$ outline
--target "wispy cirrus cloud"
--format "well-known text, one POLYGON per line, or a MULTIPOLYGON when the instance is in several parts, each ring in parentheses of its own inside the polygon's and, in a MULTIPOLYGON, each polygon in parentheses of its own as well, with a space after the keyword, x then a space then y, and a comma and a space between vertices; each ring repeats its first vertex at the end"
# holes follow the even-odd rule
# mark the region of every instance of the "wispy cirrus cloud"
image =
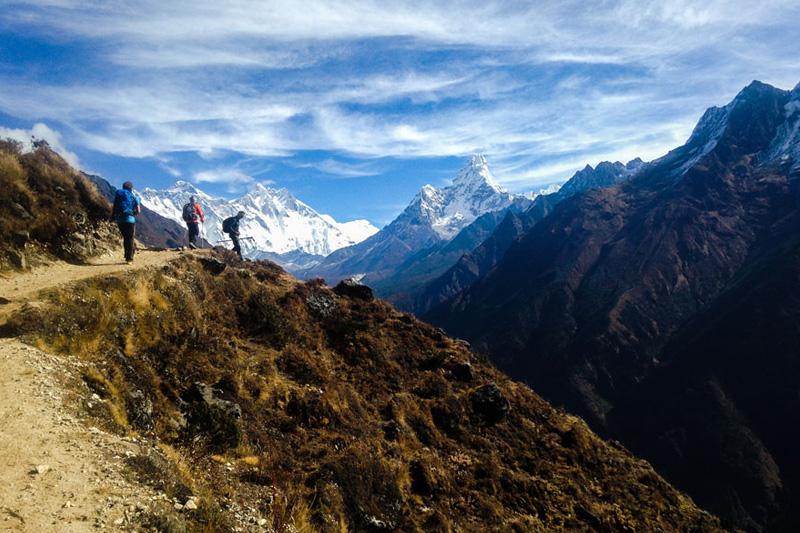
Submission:
MULTIPOLYGON (((494 174, 511 187, 525 187, 563 177, 588 162, 632 156, 656 157, 685 138, 706 106, 723 103, 754 77, 789 88, 800 78, 800 5, 790 0, 646 2, 619 0, 588 8, 584 2, 451 1, 439 2, 398 1, 216 2, 201 0, 192 2, 43 0, 26 2, 0 1, 0 25, 5 31, 69 50, 68 61, 53 75, 48 54, 28 58, 30 65, 9 64, 8 56, 0 59, 0 112, 35 122, 58 122, 73 143, 87 149, 125 157, 156 157, 173 152, 236 153, 246 157, 298 157, 296 168, 309 165, 326 174, 344 177, 370 176, 381 171, 369 163, 378 157, 427 158, 486 152, 498 166, 494 174), (331 156, 312 164, 302 157, 303 151, 329 151, 331 156)), ((236 173, 205 174, 169 166, 173 171, 209 180, 226 178, 226 183, 246 184, 236 173)))
POLYGON ((295 164, 295 168, 313 168, 325 174, 342 178, 355 178, 380 175, 381 169, 374 162, 370 161, 355 163, 351 163, 339 160, 329 158, 321 161, 305 163, 295 164))

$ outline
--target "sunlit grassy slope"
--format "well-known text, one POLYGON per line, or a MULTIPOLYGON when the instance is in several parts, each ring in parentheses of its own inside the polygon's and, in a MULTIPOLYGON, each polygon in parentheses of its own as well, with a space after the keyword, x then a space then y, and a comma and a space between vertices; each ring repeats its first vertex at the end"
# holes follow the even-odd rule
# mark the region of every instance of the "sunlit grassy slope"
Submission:
POLYGON ((49 305, 17 314, 12 327, 46 349, 80 355, 89 363, 84 380, 106 401, 108 426, 123 433, 137 433, 157 439, 167 463, 141 458, 131 466, 145 479, 181 499, 191 493, 201 496, 200 509, 190 521, 190 529, 227 530, 237 525, 237 509, 254 509, 279 530, 289 523, 299 531, 536 531, 573 530, 622 531, 717 531, 717 522, 659 477, 647 463, 596 437, 581 420, 553 408, 523 384, 512 382, 440 331, 365 295, 332 290, 319 281, 300 283, 270 263, 242 263, 225 252, 209 257, 187 256, 165 266, 89 280, 49 295, 49 305), (214 389, 211 404, 198 399, 206 385, 214 389))

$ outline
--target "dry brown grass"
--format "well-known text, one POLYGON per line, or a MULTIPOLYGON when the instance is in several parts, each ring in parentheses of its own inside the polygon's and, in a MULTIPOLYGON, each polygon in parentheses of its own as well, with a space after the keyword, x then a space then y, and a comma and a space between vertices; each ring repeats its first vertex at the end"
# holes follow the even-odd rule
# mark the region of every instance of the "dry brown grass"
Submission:
POLYGON ((44 145, 29 153, 22 153, 17 143, 0 141, 0 214, 0 270, 13 264, 11 257, 25 256, 31 261, 56 258, 79 262, 106 250, 112 245, 113 229, 105 220, 110 212, 110 206, 91 183, 69 166, 61 157, 44 145), (27 232, 27 237, 22 237, 22 232, 27 232))
POLYGON ((97 394, 103 399, 108 400, 102 404, 107 411, 117 430, 128 433, 131 429, 128 421, 124 397, 120 394, 120 389, 95 368, 91 367, 84 371, 83 378, 89 388, 97 394))
POLYGON ((510 381, 433 328, 378 302, 342 298, 317 282, 300 284, 269 264, 242 264, 225 255, 231 266, 217 277, 207 273, 200 260, 186 257, 166 267, 87 281, 51 297, 52 306, 35 316, 15 317, 14 326, 50 349, 84 355, 101 374, 93 379, 122 398, 130 391, 145 391, 155 409, 154 435, 169 446, 165 452, 178 467, 179 484, 200 495, 208 512, 194 527, 225 527, 224 503, 255 509, 279 531, 291 524, 298 531, 496 531, 579 530, 638 531, 717 530, 716 522, 658 477, 648 465, 601 441, 580 420, 553 409, 527 388, 510 381), (180 400, 195 381, 213 385, 242 408, 240 441, 222 451, 210 436, 180 428, 179 413, 191 408, 180 400), (474 410, 469 396, 479 385, 495 381, 512 407, 506 420, 488 426, 474 410), (447 369, 451 361, 471 361, 474 381, 460 383, 447 369))

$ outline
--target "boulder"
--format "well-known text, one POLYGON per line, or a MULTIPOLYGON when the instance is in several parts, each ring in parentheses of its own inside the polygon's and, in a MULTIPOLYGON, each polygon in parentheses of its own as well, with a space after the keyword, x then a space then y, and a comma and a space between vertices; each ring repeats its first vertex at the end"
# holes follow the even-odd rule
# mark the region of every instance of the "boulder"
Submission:
POLYGON ((352 278, 348 278, 339 282, 334 289, 334 292, 339 295, 362 300, 369 301, 374 299, 374 295, 372 289, 369 287, 352 278))
POLYGON ((470 395, 470 401, 473 409, 476 414, 489 425, 495 424, 503 420, 507 415, 510 409, 510 405, 508 401, 495 383, 489 383, 474 390, 470 395))
POLYGON ((204 434, 209 438, 209 443, 212 448, 223 450, 237 446, 241 443, 242 433, 240 426, 241 408, 237 403, 222 398, 223 391, 201 382, 195 382, 184 394, 182 398, 187 405, 186 409, 187 429, 191 435, 204 434))
POLYGON ((313 292, 306 297, 306 303, 308 307, 313 313, 322 318, 328 318, 333 315, 336 309, 336 304, 333 298, 327 294, 321 291, 317 292, 313 292))
POLYGON ((200 260, 202 265, 206 271, 215 276, 220 274, 226 269, 227 265, 226 263, 215 258, 204 257, 200 260))
POLYGON ((469 362, 458 361, 449 363, 448 368, 450 374, 453 378, 459 381, 468 382, 472 381, 474 377, 472 365, 469 362))
POLYGON ((468 341, 464 339, 457 338, 455 341, 457 343, 468 349, 472 348, 471 347, 471 343, 468 341))

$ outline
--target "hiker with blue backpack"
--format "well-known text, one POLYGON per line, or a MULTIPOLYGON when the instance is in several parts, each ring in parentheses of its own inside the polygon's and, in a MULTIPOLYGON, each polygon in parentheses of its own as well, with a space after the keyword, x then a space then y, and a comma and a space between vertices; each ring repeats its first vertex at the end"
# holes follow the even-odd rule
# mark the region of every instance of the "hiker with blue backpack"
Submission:
POLYGON ((136 216, 140 214, 141 208, 141 202, 139 198, 133 191, 133 185, 131 181, 126 181, 121 188, 116 191, 114 198, 113 208, 111 216, 112 220, 116 222, 123 238, 125 260, 129 263, 133 261, 135 249, 135 232, 136 216))

